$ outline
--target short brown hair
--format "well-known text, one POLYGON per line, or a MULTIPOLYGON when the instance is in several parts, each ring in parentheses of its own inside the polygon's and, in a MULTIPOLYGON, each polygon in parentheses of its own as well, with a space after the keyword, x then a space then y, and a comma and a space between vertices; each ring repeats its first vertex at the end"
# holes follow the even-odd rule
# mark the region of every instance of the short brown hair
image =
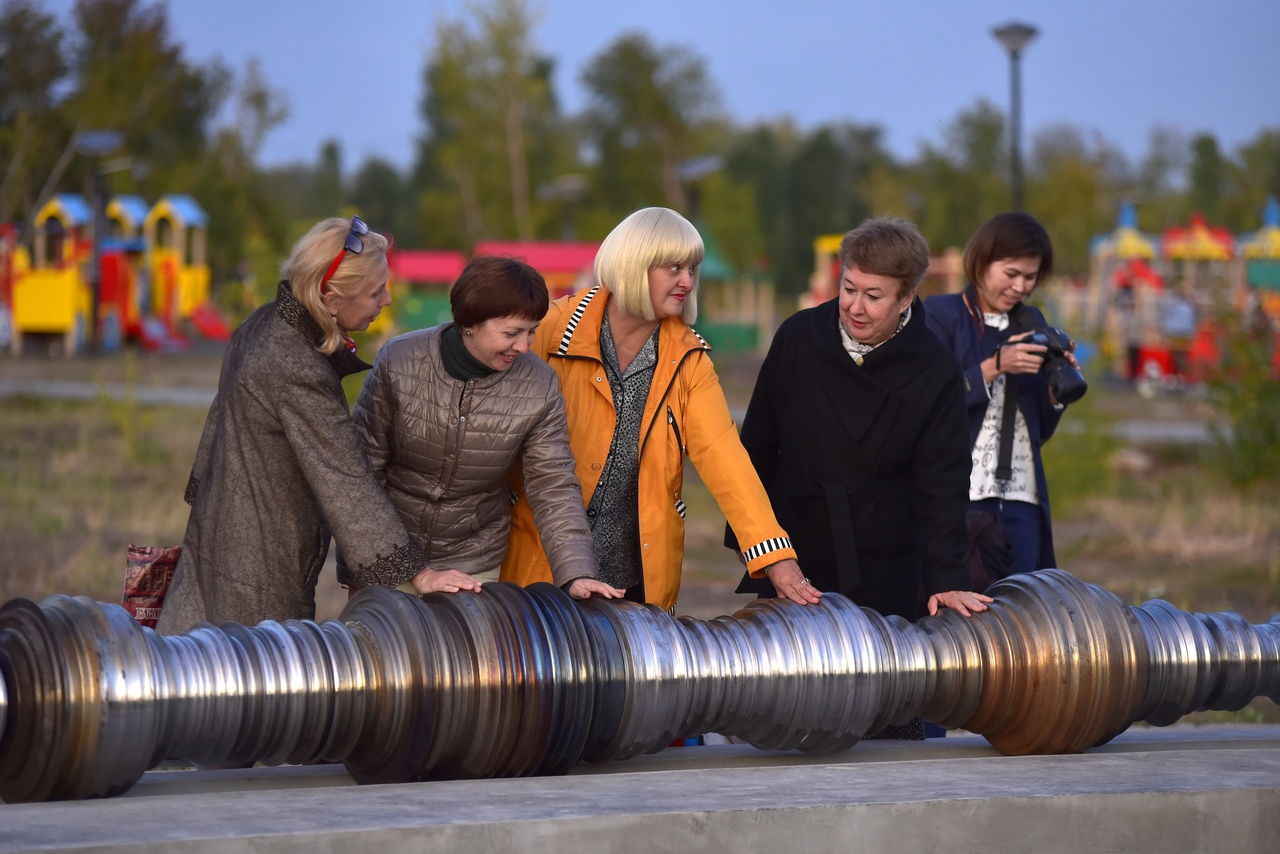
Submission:
POLYGON ((842 267, 846 269, 856 266, 860 272, 894 278, 900 283, 899 297, 917 289, 927 271, 929 263, 929 249, 927 243, 914 224, 901 218, 876 217, 865 220, 855 229, 847 233, 841 242, 839 256, 842 267))
POLYGON ((1037 284, 1051 275, 1053 261, 1053 250, 1049 236, 1043 226, 1031 215, 1021 212, 1006 212, 994 216, 976 230, 967 242, 963 256, 963 268, 968 281, 976 285, 980 277, 991 264, 1004 259, 1038 257, 1040 261, 1037 284))
POLYGON ((549 296, 544 278, 536 269, 517 259, 493 256, 477 256, 467 264, 450 291, 450 301, 453 319, 456 325, 463 328, 472 327, 494 318, 514 316, 539 321, 545 316, 549 303, 549 296))

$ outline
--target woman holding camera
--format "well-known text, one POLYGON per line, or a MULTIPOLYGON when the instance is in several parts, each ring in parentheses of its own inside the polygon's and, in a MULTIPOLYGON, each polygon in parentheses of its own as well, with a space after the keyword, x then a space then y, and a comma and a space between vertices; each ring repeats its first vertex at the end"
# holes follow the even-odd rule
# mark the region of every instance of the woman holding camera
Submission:
POLYGON ((1054 253, 1048 234, 1038 220, 1022 212, 1006 212, 991 218, 972 235, 964 251, 963 264, 969 284, 962 293, 930 297, 925 303, 928 326, 961 362, 972 452, 969 510, 991 514, 1003 524, 1012 550, 1012 561, 1004 575, 1055 566, 1048 492, 1040 448, 1053 435, 1066 403, 1078 398, 1084 387, 1077 375, 1053 384, 1044 368, 1049 351, 1066 362, 1070 374, 1077 367, 1070 340, 1058 330, 1049 328, 1041 311, 1024 303, 1038 283, 1050 275, 1054 253))

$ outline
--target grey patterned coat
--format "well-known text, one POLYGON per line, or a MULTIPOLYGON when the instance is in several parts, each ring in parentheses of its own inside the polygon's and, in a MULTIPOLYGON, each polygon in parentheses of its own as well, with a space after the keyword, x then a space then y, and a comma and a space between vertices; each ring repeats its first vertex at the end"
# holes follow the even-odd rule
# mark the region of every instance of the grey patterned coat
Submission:
POLYGON ((180 558, 156 629, 163 634, 183 633, 202 621, 254 624, 266 619, 314 618, 314 587, 328 551, 331 532, 360 583, 394 585, 409 579, 426 565, 425 556, 400 521, 373 473, 351 420, 340 378, 370 367, 343 348, 328 358, 315 351, 322 331, 284 282, 275 300, 257 309, 235 331, 222 365, 218 393, 207 417, 185 496, 192 508, 180 558))
POLYGON ((568 440, 564 401, 555 374, 545 362, 528 353, 516 359, 508 369, 480 379, 461 381, 447 373, 439 349, 446 325, 398 336, 383 347, 357 401, 354 418, 369 457, 407 528, 416 535, 435 569, 455 569, 469 574, 498 569, 505 553, 511 517, 511 472, 521 464, 528 498, 558 586, 580 577, 597 577, 591 534, 568 440))

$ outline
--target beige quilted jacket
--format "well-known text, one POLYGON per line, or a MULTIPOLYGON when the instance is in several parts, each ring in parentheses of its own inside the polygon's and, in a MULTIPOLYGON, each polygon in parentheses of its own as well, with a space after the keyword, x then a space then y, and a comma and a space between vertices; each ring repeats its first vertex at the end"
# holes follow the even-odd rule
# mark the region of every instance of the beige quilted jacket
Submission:
POLYGON ((581 577, 597 577, 591 534, 567 434, 565 407, 556 376, 546 363, 529 353, 519 358, 507 370, 482 379, 459 381, 445 372, 439 341, 448 324, 395 337, 382 348, 364 385, 353 416, 373 466, 405 524, 426 551, 432 569, 454 569, 472 574, 500 567, 508 540, 513 496, 509 477, 520 464, 530 506, 559 586, 581 577))

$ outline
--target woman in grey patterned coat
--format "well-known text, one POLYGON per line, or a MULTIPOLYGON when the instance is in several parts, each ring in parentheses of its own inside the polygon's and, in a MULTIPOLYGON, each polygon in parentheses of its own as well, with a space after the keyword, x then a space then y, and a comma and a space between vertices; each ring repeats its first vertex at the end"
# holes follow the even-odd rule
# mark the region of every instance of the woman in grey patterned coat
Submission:
POLYGON ((276 299, 255 310, 236 330, 224 358, 217 395, 206 421, 185 496, 192 508, 175 574, 156 629, 163 634, 182 634, 201 622, 254 624, 267 619, 314 618, 314 589, 333 535, 359 583, 396 585, 415 576, 426 564, 426 556, 402 523, 374 475, 350 417, 341 379, 370 367, 356 356, 349 332, 365 330, 390 301, 387 285, 387 240, 356 219, 328 218, 300 238, 284 265, 276 299))
MULTIPOLYGON (((469 263, 449 292, 454 322, 396 337, 381 350, 357 402, 354 419, 374 468, 405 523, 429 558, 430 566, 411 581, 414 589, 477 589, 479 582, 496 581, 506 549, 512 511, 512 472, 522 472, 525 492, 550 562, 552 580, 576 598, 622 596, 623 591, 599 581, 590 530, 568 438, 564 401, 554 371, 529 351, 529 344, 549 305, 544 278, 531 267, 515 259, 480 256, 469 263), (473 587, 464 586, 455 578, 460 572, 473 587)), ((361 578, 345 578, 345 566, 340 565, 339 579, 358 587, 361 578)))

